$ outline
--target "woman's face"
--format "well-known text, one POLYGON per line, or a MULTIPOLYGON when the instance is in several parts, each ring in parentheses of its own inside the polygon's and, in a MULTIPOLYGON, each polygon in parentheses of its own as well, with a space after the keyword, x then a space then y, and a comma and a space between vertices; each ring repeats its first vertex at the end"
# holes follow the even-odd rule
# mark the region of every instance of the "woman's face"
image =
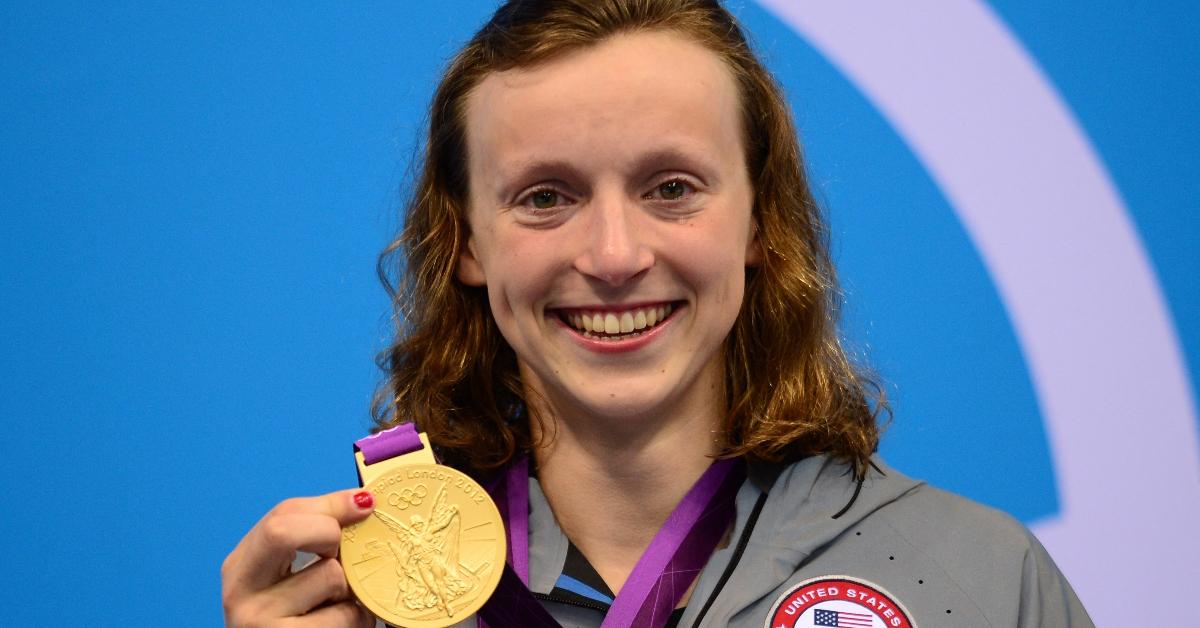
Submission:
POLYGON ((523 382, 547 399, 561 419, 569 415, 637 420, 681 413, 720 413, 723 372, 722 346, 738 314, 744 291, 745 268, 759 259, 751 216, 753 194, 744 161, 739 100, 733 78, 718 56, 682 37, 664 32, 621 35, 545 64, 489 75, 468 98, 467 122, 471 238, 458 266, 458 278, 468 285, 486 285, 497 326, 518 357, 523 382))

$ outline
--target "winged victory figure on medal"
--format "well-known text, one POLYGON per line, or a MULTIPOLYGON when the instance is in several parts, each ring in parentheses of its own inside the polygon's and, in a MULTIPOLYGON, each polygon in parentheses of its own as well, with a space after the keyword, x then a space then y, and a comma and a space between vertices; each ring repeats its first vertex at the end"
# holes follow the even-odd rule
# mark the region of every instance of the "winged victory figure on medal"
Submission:
POLYGON ((435 498, 427 519, 419 514, 412 515, 407 523, 379 510, 373 512, 396 536, 386 543, 396 562, 396 572, 400 580, 395 606, 399 608, 401 604, 411 611, 439 609, 452 618, 455 613, 452 603, 473 589, 477 583, 477 578, 467 567, 459 564, 459 546, 461 523, 458 507, 447 502, 444 484, 435 498))

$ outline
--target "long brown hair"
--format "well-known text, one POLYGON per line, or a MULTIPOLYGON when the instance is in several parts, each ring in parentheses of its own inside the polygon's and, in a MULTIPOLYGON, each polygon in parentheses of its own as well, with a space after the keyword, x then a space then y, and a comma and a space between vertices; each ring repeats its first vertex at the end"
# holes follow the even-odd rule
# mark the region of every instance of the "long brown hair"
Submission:
POLYGON ((427 433, 446 462, 479 473, 498 468, 532 445, 515 354, 502 337, 490 312, 485 289, 465 286, 455 279, 455 268, 468 236, 465 110, 469 93, 490 73, 529 66, 599 42, 622 32, 655 31, 676 33, 707 48, 726 62, 737 82, 743 116, 747 168, 755 191, 753 215, 764 256, 760 265, 748 269, 743 306, 725 346, 726 455, 768 461, 785 461, 823 452, 850 462, 861 476, 880 438, 876 415, 888 411, 881 387, 847 357, 835 329, 841 295, 829 254, 828 229, 806 181, 800 145, 782 92, 752 51, 735 19, 715 0, 509 0, 453 59, 438 87, 430 109, 429 132, 421 174, 408 206, 403 231, 380 256, 379 273, 394 302, 397 338, 378 358, 387 375, 371 409, 380 428, 411 420, 427 433))

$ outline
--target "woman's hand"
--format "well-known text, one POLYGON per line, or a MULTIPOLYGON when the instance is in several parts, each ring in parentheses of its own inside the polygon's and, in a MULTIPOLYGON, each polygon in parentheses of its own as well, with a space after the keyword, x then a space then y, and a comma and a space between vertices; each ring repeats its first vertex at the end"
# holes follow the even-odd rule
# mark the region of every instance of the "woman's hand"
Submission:
POLYGON ((352 489, 309 498, 289 499, 277 505, 252 528, 222 564, 222 595, 226 625, 233 627, 280 626, 374 626, 374 618, 355 603, 337 556, 342 527, 366 518, 373 509, 372 495, 361 489, 352 489), (292 573, 291 564, 298 550, 319 555, 319 560, 299 572, 292 573))

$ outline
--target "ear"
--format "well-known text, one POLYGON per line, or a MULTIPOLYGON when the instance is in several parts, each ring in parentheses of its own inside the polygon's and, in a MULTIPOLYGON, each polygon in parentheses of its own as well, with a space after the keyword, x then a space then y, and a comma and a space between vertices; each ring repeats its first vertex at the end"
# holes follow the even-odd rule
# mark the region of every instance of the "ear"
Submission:
POLYGON ((745 255, 745 267, 757 267, 762 263, 763 257, 763 250, 761 242, 758 236, 758 230, 757 221, 751 221, 751 236, 748 242, 745 255))
POLYGON ((456 275, 460 282, 468 286, 479 287, 486 285, 486 278, 482 264, 481 264, 475 251, 475 242, 473 237, 468 239, 467 247, 460 254, 456 269, 456 275))

